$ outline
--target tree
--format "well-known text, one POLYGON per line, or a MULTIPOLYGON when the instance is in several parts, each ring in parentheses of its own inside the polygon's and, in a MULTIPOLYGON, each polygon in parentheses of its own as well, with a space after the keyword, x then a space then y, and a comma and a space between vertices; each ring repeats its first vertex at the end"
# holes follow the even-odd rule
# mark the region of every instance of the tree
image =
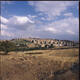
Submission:
POLYGON ((6 41, 8 40, 0 42, 0 50, 5 52, 5 54, 8 54, 8 52, 16 50, 16 47, 15 43, 14 43, 10 41, 6 41))

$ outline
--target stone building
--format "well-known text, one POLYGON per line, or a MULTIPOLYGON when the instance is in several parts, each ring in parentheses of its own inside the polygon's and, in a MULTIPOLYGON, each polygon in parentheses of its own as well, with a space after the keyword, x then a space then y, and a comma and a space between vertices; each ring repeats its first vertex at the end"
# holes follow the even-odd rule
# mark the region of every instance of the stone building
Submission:
POLYGON ((37 44, 41 46, 41 47, 45 47, 48 46, 48 47, 52 45, 55 46, 59 47, 62 46, 62 47, 65 46, 73 46, 74 44, 74 42, 72 41, 66 40, 62 40, 50 39, 42 39, 38 38, 40 39, 35 38, 31 38, 29 39, 25 39, 35 44, 37 44))

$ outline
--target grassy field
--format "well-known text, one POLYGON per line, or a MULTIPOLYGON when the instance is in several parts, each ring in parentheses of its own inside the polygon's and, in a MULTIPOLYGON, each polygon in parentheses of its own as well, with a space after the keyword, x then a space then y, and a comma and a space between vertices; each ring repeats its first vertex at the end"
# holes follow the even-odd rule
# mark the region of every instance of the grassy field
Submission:
POLYGON ((78 76, 78 70, 79 64, 78 66, 79 60, 79 49, 77 48, 73 48, 75 49, 68 49, 52 50, 36 50, 20 52, 11 52, 7 55, 3 55, 3 52, 0 52, 0 80, 79 80, 78 78, 79 74, 78 76))

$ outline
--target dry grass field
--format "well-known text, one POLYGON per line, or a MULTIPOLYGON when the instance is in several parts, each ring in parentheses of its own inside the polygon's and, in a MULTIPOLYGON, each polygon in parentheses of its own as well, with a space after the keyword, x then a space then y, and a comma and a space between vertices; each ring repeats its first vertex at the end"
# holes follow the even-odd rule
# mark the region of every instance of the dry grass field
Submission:
POLYGON ((78 66, 79 60, 79 49, 77 48, 73 48, 75 49, 69 49, 53 50, 34 50, 30 51, 18 52, 11 52, 7 55, 3 55, 3 52, 0 52, 0 80, 79 80, 78 78, 79 74, 78 76, 78 70, 79 64, 78 66))

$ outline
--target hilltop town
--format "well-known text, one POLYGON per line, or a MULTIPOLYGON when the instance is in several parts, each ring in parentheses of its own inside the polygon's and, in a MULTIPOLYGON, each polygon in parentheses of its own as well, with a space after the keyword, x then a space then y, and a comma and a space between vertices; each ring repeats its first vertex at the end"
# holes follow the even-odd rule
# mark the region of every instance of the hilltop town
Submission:
MULTIPOLYGON (((48 39, 34 38, 25 38, 27 39, 22 38, 19 38, 15 39, 7 40, 15 43, 16 43, 17 48, 18 47, 31 48, 50 48, 59 47, 57 48, 62 47, 70 47, 77 46, 80 44, 73 42, 75 41, 65 40, 52 39, 48 39)), ((3 41, 7 41, 5 40, 0 40, 3 41)))

